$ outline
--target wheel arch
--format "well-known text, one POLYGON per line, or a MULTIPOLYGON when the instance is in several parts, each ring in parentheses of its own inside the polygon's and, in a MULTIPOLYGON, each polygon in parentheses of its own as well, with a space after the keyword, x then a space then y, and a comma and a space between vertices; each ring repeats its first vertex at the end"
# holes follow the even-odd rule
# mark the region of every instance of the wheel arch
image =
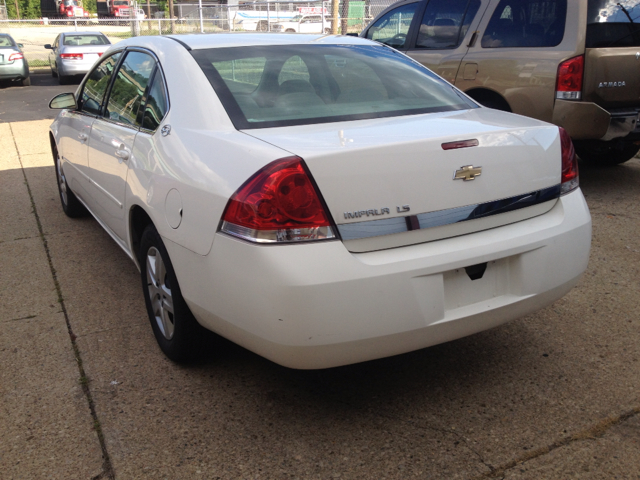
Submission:
POLYGON ((155 225, 151 218, 143 208, 136 204, 131 207, 129 215, 129 233, 132 257, 139 269, 140 267, 140 260, 138 257, 142 235, 147 226, 151 224, 155 226, 155 225))
POLYGON ((509 103, 501 94, 493 90, 485 88, 473 88, 464 92, 479 103, 485 106, 508 112, 513 112, 509 103))

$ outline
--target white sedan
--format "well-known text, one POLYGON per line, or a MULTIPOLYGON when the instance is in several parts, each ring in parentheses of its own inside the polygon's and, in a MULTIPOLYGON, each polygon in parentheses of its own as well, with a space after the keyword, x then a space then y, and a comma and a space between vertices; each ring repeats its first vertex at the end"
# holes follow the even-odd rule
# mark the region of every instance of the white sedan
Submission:
POLYGON ((542 122, 482 107, 436 75, 394 49, 361 38, 337 36, 269 34, 218 34, 130 38, 110 47, 74 93, 54 97, 50 107, 62 109, 49 130, 62 207, 71 218, 89 211, 140 268, 145 301, 153 331, 162 351, 174 361, 184 361, 211 344, 203 340, 206 328, 282 365, 297 368, 325 368, 399 354, 469 335, 536 311, 567 294, 587 267, 591 235, 591 217, 578 183, 577 162, 570 139, 561 128, 542 122))

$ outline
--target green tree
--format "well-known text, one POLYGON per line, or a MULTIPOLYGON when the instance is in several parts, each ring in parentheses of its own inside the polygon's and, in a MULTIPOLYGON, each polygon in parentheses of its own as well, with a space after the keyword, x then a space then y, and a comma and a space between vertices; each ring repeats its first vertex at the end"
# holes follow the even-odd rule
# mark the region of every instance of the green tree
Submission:
POLYGON ((16 11, 16 0, 7 0, 7 14, 10 19, 31 19, 40 18, 40 4, 39 0, 17 0, 19 15, 16 11))
POLYGON ((97 11, 97 4, 96 0, 83 0, 84 10, 89 12, 92 13, 96 13, 97 11))

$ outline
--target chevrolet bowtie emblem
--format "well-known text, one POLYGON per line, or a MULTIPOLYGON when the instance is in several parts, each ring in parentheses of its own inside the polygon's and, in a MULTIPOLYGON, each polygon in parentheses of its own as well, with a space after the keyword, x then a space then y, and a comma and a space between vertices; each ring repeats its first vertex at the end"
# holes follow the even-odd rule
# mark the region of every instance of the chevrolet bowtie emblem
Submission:
POLYGON ((465 181, 469 181, 474 180, 478 176, 480 176, 482 171, 482 167, 475 167, 471 165, 466 165, 455 171, 453 179, 462 179, 465 181))

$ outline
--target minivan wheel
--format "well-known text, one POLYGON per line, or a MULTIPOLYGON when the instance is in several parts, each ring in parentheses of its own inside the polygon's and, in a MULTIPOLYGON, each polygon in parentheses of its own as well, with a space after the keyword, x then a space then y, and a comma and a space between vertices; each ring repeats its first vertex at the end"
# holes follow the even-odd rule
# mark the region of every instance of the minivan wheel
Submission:
POLYGON ((640 150, 640 146, 630 142, 616 141, 584 140, 574 141, 574 147, 579 158, 586 162, 604 166, 614 166, 625 162, 633 158, 640 150))
POLYGON ((200 326, 188 307, 183 297, 169 256, 162 240, 155 227, 151 224, 145 228, 140 241, 139 260, 140 264, 143 293, 148 314, 154 335, 160 348, 169 359, 179 363, 193 360, 202 354, 205 341, 209 336, 207 330, 200 326))

